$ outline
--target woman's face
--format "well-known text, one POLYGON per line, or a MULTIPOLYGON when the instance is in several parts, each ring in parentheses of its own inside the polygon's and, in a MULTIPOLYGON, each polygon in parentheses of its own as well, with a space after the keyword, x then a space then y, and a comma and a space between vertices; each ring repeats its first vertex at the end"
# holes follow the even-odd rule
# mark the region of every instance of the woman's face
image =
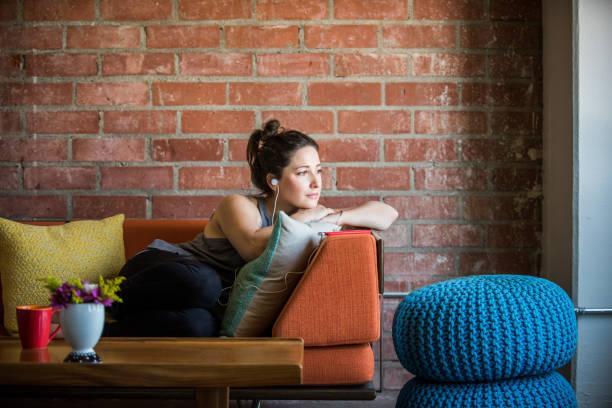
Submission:
POLYGON ((321 176, 321 166, 319 156, 317 150, 313 147, 307 146, 297 150, 293 156, 290 162, 283 170, 279 183, 280 188, 279 193, 279 203, 285 211, 290 211, 298 209, 307 209, 316 207, 319 201, 322 183, 321 176))

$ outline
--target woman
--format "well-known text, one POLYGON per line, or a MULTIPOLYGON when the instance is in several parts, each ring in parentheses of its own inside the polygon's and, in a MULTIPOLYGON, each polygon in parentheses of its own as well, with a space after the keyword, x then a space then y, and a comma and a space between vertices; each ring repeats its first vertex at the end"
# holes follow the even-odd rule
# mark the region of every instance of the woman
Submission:
POLYGON ((338 210, 318 205, 322 184, 318 145, 312 138, 298 131, 282 129, 278 120, 269 120, 262 129, 252 132, 247 147, 247 158, 251 172, 251 182, 263 193, 258 196, 229 195, 222 200, 203 232, 189 242, 175 245, 157 239, 143 251, 127 262, 120 274, 127 278, 122 285, 121 293, 123 304, 116 303, 111 312, 117 322, 107 326, 106 335, 137 336, 216 336, 223 311, 218 301, 223 289, 231 287, 237 270, 247 262, 259 256, 265 248, 273 228, 273 221, 280 210, 301 222, 324 221, 344 226, 358 226, 382 230, 387 229, 397 217, 397 211, 382 202, 369 202, 354 208, 338 210))

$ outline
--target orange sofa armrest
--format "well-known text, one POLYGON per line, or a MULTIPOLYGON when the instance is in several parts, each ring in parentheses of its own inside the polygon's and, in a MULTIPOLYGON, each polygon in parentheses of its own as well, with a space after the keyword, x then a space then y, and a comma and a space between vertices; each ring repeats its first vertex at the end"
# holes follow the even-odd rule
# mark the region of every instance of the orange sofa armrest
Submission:
POLYGON ((380 319, 376 241, 371 234, 329 236, 325 239, 301 280, 276 321, 272 331, 272 337, 302 337, 306 346, 323 346, 364 343, 378 340, 380 330, 380 319))

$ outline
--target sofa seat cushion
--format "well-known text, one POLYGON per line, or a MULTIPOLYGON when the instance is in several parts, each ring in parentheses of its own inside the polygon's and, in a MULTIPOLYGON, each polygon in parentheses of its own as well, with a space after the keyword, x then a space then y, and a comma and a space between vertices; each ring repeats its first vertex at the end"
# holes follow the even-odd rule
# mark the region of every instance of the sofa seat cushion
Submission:
POLYGON ((308 385, 339 385, 362 384, 371 381, 374 375, 374 356, 370 344, 359 344, 339 346, 321 347, 305 347, 304 352, 303 379, 303 384, 308 385))
POLYGON ((380 310, 379 306, 376 243, 372 234, 347 235, 330 236, 325 239, 294 292, 276 321, 272 331, 273 337, 302 337, 306 346, 323 346, 364 343, 378 340, 380 330, 380 310))

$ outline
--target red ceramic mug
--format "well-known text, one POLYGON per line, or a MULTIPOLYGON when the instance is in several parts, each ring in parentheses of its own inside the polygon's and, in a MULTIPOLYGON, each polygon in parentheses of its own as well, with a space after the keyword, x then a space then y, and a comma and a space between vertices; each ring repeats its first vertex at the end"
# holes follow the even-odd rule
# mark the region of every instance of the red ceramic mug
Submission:
POLYGON ((27 305, 16 307, 17 319, 19 334, 22 346, 25 349, 47 348, 49 342, 58 332, 61 326, 59 326, 50 334, 51 321, 52 317, 55 312, 59 312, 59 309, 54 310, 51 306, 27 305))

